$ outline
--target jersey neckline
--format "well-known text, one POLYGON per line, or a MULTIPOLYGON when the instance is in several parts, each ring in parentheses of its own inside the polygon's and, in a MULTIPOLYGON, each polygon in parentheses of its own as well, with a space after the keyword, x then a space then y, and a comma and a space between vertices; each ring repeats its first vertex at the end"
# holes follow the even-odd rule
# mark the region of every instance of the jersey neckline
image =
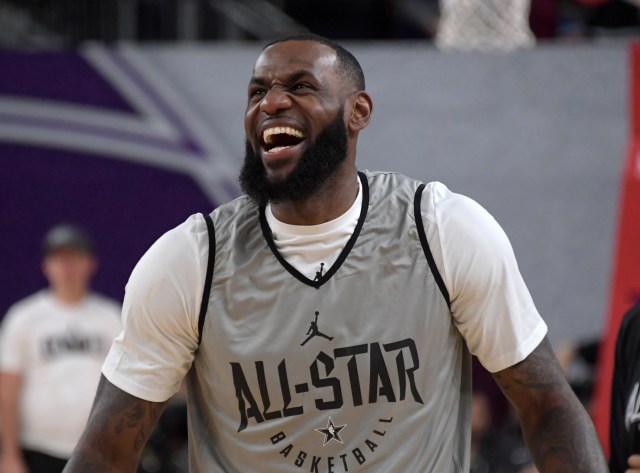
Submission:
POLYGON ((368 181, 365 174, 359 171, 358 175, 360 179, 362 196, 362 201, 360 213, 355 229, 334 263, 324 274, 319 276, 315 279, 310 279, 295 268, 283 257, 277 248, 270 228, 267 221, 266 216, 265 206, 260 206, 259 213, 260 223, 263 235, 271 251, 279 262, 290 274, 303 283, 312 287, 319 288, 333 276, 345 260, 355 244, 363 226, 367 214, 369 203, 369 194, 368 181))
POLYGON ((357 196, 352 205, 347 211, 334 219, 323 223, 312 225, 294 225, 285 223, 280 221, 275 217, 269 204, 265 208, 265 215, 275 241, 276 240, 290 238, 318 238, 323 235, 341 230, 343 227, 350 226, 348 236, 345 241, 350 237, 360 216, 362 204, 362 187, 359 176, 356 176, 357 196))

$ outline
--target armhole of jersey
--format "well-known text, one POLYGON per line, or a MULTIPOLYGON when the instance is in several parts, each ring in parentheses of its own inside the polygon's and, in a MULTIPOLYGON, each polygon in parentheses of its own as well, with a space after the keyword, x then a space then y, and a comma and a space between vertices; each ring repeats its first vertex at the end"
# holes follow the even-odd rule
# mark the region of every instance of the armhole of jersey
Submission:
POLYGON ((425 187, 424 183, 417 188, 414 199, 414 216, 417 229, 422 248, 427 260, 429 267, 438 286, 450 310, 451 304, 449 294, 445 284, 437 267, 428 243, 425 231, 421 214, 421 204, 422 194, 425 187))
POLYGON ((215 261, 215 252, 216 246, 214 225, 210 215, 203 214, 207 227, 209 245, 208 260, 202 299, 198 321, 198 344, 200 344, 202 337, 203 328, 207 312, 211 288, 215 261))

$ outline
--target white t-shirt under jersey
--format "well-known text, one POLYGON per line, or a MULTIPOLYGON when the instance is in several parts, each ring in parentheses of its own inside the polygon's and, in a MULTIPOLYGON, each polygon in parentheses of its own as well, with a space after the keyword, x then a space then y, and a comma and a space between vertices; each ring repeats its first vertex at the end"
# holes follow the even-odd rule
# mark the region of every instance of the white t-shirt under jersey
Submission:
POLYGON ((331 221, 316 225, 292 225, 281 222, 275 218, 269 205, 265 210, 265 215, 272 234, 273 239, 281 255, 295 268, 301 273, 313 280, 317 272, 331 268, 354 231, 360 215, 362 200, 362 196, 360 180, 358 178, 358 192, 354 203, 344 214, 331 221))
POLYGON ((19 408, 20 412, 20 439, 22 447, 62 458, 69 458, 85 426, 93 401, 100 377, 100 370, 113 339, 117 336, 121 329, 119 304, 98 295, 89 295, 77 304, 67 305, 60 302, 48 291, 43 290, 17 303, 10 308, 0 326, 0 371, 18 374, 22 377, 19 408))
MULTIPOLYGON (((520 362, 537 347, 547 332, 546 325, 538 313, 520 273, 509 240, 499 225, 488 212, 473 200, 450 191, 442 183, 432 182, 427 185, 422 195, 421 210, 426 235, 435 261, 450 295, 452 315, 470 350, 490 372, 496 372, 520 362)), ((177 391, 190 365, 198 345, 198 318, 206 270, 208 250, 208 236, 203 216, 194 215, 181 225, 165 234, 148 251, 135 268, 128 283, 123 308, 124 331, 115 341, 103 367, 103 374, 115 385, 137 397, 157 402, 166 400, 177 391), (149 340, 150 333, 158 333, 158 340, 149 340), (171 347, 165 342, 172 339, 171 347)), ((356 202, 342 217, 321 225, 302 228, 277 222, 272 215, 267 217, 279 250, 295 268, 312 279, 323 261, 328 269, 350 236, 358 218, 360 206, 356 202)))

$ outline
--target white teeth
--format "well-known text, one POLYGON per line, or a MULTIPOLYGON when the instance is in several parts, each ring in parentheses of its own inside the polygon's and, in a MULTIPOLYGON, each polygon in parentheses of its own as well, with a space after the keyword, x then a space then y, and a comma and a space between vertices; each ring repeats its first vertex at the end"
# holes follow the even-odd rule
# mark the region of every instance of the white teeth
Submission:
POLYGON ((289 127, 272 127, 274 128, 269 128, 263 131, 263 139, 266 144, 271 144, 272 140, 271 141, 271 136, 277 134, 285 134, 299 138, 304 138, 304 134, 299 130, 289 127))

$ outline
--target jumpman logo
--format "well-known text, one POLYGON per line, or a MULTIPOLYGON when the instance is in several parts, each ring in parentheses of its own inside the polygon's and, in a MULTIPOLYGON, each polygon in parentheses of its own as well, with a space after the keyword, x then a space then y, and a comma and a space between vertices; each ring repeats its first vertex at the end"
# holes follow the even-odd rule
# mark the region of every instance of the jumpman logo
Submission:
POLYGON ((324 263, 320 263, 320 270, 316 272, 314 279, 315 282, 319 281, 320 279, 323 275, 323 271, 324 263))
POLYGON ((315 310, 315 320, 310 323, 310 327, 307 333, 308 337, 300 344, 303 346, 311 339, 316 336, 320 336, 329 340, 333 340, 333 337, 328 336, 325 334, 319 331, 317 323, 319 314, 319 312, 315 310))

